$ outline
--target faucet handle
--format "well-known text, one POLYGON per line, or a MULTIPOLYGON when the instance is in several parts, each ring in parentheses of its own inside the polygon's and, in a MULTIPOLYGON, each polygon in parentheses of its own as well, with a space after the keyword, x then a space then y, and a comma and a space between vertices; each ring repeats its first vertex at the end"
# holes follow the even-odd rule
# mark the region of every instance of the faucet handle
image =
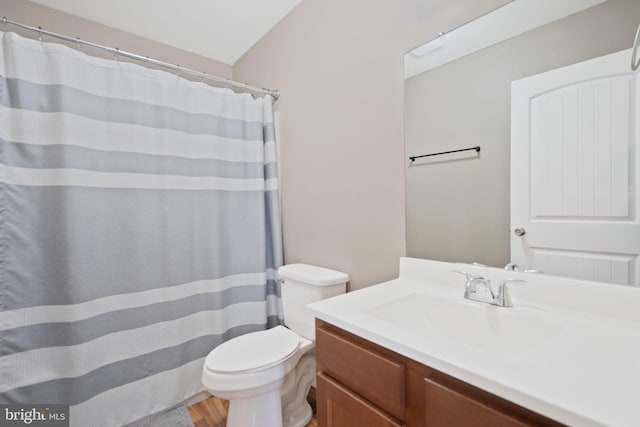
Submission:
POLYGON ((491 294, 491 298, 494 298, 494 294, 489 282, 487 279, 480 275, 474 275, 462 270, 451 270, 456 273, 462 274, 466 277, 465 288, 465 292, 464 297, 468 299, 474 299, 472 298, 478 291, 478 284, 483 285, 484 288, 491 294))
POLYGON ((474 275, 465 271, 461 270, 452 270, 452 272, 458 273, 463 275, 466 277, 466 281, 465 286, 468 286, 472 284, 474 280, 480 279, 484 279, 482 276, 478 275, 474 275))
POLYGON ((512 283, 519 284, 525 284, 526 281, 519 279, 515 279, 509 278, 502 281, 499 286, 496 298, 496 304, 503 307, 512 307, 513 305, 510 294, 508 290, 508 285, 512 283))

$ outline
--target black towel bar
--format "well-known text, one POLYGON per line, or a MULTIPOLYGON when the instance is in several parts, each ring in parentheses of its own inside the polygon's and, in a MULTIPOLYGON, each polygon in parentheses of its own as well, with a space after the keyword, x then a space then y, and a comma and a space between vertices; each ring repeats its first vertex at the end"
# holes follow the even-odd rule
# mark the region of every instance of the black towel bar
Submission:
POLYGON ((475 150, 476 152, 480 152, 481 148, 480 146, 477 146, 469 148, 441 152, 422 155, 409 157, 412 163, 415 159, 425 157, 447 154, 466 151, 475 150))

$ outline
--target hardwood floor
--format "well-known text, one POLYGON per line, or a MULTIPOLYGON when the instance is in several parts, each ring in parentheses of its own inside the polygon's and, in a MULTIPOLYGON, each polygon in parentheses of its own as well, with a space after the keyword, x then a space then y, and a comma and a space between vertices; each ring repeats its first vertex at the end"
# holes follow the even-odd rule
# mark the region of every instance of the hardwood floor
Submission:
MULTIPOLYGON (((225 427, 228 408, 228 401, 223 400, 215 397, 211 397, 188 407, 189 412, 193 423, 195 427, 225 427)), ((316 406, 315 389, 311 387, 307 398, 313 410, 314 416, 306 427, 317 427, 317 420, 315 415, 316 411, 316 406)))
POLYGON ((211 397, 188 407, 189 412, 193 423, 195 427, 225 427, 228 407, 228 401, 223 400, 215 397, 211 397))

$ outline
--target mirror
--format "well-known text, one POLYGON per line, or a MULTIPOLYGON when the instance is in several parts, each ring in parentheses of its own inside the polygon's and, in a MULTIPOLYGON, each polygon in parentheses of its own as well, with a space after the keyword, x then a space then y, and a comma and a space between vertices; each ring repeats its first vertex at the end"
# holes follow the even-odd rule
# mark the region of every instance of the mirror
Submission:
MULTIPOLYGON (((405 119, 407 256, 454 262, 474 262, 502 268, 511 261, 512 230, 510 223, 511 129, 511 82, 563 67, 631 48, 640 19, 640 2, 633 0, 515 0, 490 13, 444 34, 405 54, 405 119), (419 158, 412 161, 409 157, 477 147, 482 147, 479 152, 472 150, 419 158)), ((638 195, 637 179, 632 167, 629 180, 632 194, 630 219, 635 220, 638 195)), ((624 264, 630 276, 637 276, 639 263, 636 258, 624 264)), ((593 280, 618 283, 614 273, 593 280)), ((633 245, 640 246, 640 234, 625 237, 634 241, 633 245)), ((560 271, 542 271, 546 273, 565 275, 560 271)))

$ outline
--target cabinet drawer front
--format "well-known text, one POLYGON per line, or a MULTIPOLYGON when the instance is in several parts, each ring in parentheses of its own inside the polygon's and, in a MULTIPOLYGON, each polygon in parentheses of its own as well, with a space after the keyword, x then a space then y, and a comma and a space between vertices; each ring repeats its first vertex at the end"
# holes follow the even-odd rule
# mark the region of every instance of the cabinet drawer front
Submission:
POLYGON ((354 343, 329 330, 319 328, 316 333, 318 369, 332 377, 344 385, 399 419, 403 419, 404 411, 404 367, 401 362, 387 358, 376 352, 372 344, 367 346, 354 343))
POLYGON ((460 393, 443 385, 425 377, 425 425, 432 427, 447 427, 459 425, 472 425, 476 427, 522 427, 530 425, 522 421, 483 403, 473 398, 460 393))
POLYGON ((368 402, 339 384, 322 374, 319 374, 317 384, 318 402, 318 418, 319 426, 324 427, 352 427, 356 426, 379 427, 401 427, 404 425, 399 423, 383 412, 368 402))

